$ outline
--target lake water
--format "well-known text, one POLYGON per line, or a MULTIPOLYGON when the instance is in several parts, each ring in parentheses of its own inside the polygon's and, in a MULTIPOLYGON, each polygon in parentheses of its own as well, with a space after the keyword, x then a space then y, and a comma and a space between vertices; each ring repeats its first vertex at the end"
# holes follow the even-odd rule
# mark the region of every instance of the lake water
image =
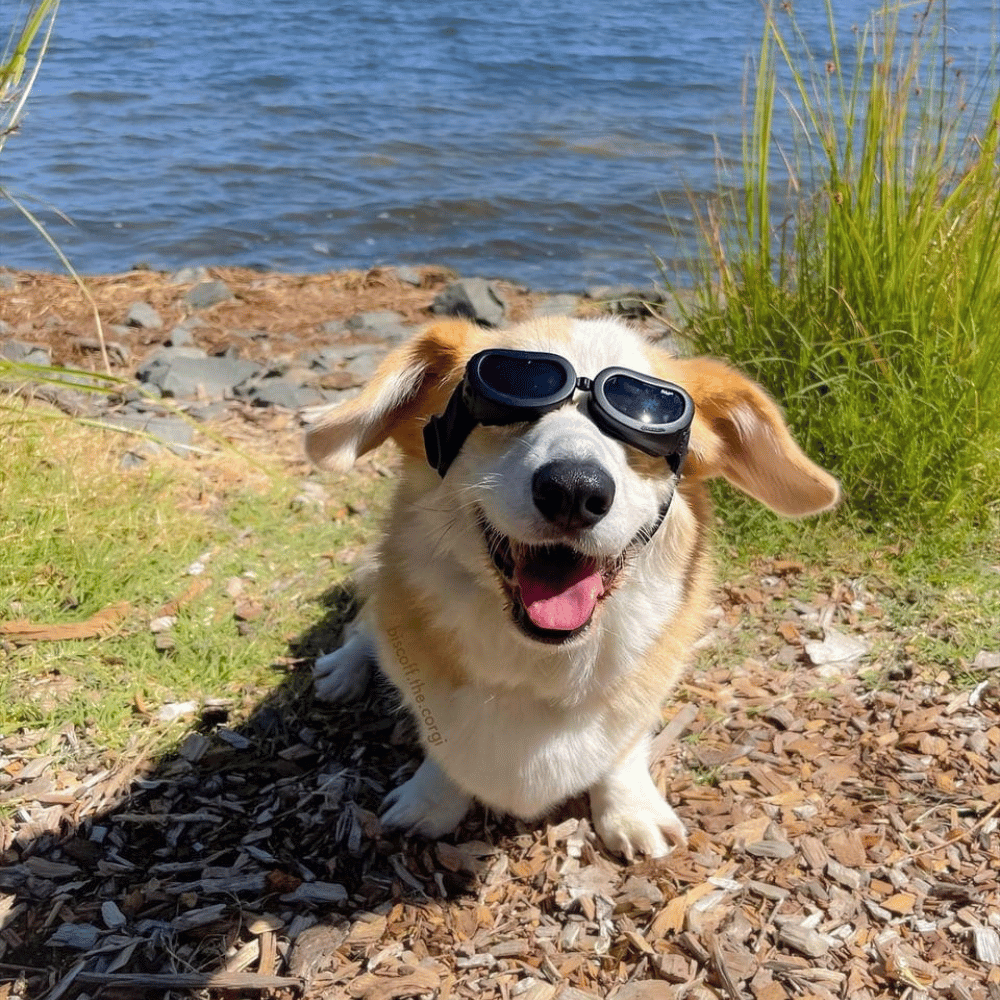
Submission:
MULTIPOLYGON (((759 44, 764 17, 759 0, 513 0, 474 3, 458 0, 179 0, 62 0, 54 38, 20 134, 10 138, 0 161, 0 180, 38 211, 75 265, 84 272, 121 271, 140 261, 165 270, 189 264, 238 264, 309 272, 396 262, 448 264, 465 274, 510 277, 537 287, 572 290, 597 282, 645 282, 656 274, 651 251, 670 260, 687 252, 693 227, 689 194, 702 201, 716 186, 718 152, 738 163, 745 71, 759 44)), ((997 46, 997 14, 994 0, 956 0, 948 6, 948 51, 970 76, 980 72, 997 46)), ((56 270, 55 255, 12 209, 0 206, 0 264, 56 270)), ((824 0, 796 0, 796 17, 822 58, 827 34, 824 0)), ((867 23, 871 0, 833 0, 847 46, 852 26, 867 23)), ((903 14, 904 25, 925 8, 922 2, 903 14)))

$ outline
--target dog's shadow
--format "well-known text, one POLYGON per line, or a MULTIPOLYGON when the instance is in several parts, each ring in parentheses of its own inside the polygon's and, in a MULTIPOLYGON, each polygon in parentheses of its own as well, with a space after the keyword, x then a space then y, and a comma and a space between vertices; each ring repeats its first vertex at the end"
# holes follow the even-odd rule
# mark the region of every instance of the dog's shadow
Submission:
MULTIPOLYGON (((15 919, 2 962, 29 970, 29 996, 54 991, 65 1000, 93 996, 144 996, 134 980, 122 994, 113 992, 121 974, 152 977, 194 970, 210 975, 236 969, 255 920, 274 921, 279 940, 292 940, 291 959, 274 965, 309 978, 343 960, 329 946, 306 968, 294 961, 297 947, 310 933, 347 926, 402 901, 418 906, 464 896, 477 890, 476 866, 455 865, 455 850, 444 862, 437 843, 381 829, 377 812, 385 794, 412 774, 422 757, 414 723, 379 670, 361 701, 335 706, 316 699, 310 670, 317 655, 336 648, 357 607, 352 589, 339 584, 321 596, 322 616, 290 645, 286 677, 239 723, 225 706, 208 706, 179 748, 136 776, 98 812, 81 807, 73 824, 25 837, 3 856, 15 862, 0 870, 0 895, 12 893, 15 919), (57 916, 51 910, 53 898, 63 900, 57 916)), ((445 843, 499 848, 538 827, 475 807, 445 843)))

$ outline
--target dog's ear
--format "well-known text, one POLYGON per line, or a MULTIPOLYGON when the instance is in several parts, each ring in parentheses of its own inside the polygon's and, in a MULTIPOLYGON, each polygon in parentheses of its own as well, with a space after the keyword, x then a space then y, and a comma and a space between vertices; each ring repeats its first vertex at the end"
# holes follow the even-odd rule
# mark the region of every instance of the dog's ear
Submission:
POLYGON ((465 321, 446 320, 434 324, 406 343, 392 351, 381 363, 371 381, 359 395, 346 403, 314 408, 305 415, 311 424, 306 434, 305 446, 308 457, 317 464, 332 469, 347 470, 357 458, 392 436, 406 454, 416 457, 423 456, 422 428, 428 417, 444 410, 451 392, 461 377, 466 362, 478 349, 482 334, 478 327, 465 321))
POLYGON ((738 488, 784 516, 796 517, 820 512, 834 507, 841 496, 838 481, 808 458, 790 435, 780 409, 761 387, 723 362, 707 358, 670 359, 666 376, 683 385, 693 397, 696 409, 684 474, 697 478, 724 477, 738 488))

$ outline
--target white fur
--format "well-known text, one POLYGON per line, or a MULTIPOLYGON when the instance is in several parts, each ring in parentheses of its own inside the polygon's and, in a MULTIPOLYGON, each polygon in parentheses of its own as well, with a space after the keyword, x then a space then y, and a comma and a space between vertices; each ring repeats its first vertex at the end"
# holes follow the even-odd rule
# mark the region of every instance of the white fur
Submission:
POLYGON ((332 653, 319 656, 316 660, 313 671, 315 694, 322 700, 333 702, 353 701, 361 697, 370 685, 374 671, 376 652, 371 633, 361 625, 351 628, 345 643, 332 653))

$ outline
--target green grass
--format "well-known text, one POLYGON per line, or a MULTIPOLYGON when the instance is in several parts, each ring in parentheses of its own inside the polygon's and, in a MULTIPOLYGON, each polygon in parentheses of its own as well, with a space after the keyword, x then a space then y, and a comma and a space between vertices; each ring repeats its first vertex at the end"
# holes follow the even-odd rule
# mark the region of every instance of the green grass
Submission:
POLYGON ((22 117, 25 104, 45 54, 60 0, 32 0, 28 3, 20 3, 16 15, 9 26, 8 35, 0 52, 0 151, 8 137, 16 131, 22 117))
POLYGON ((225 699, 236 717, 251 710, 283 676, 274 664, 287 664, 291 639, 325 617, 321 595, 348 572, 341 555, 359 546, 372 528, 374 515, 344 516, 341 504, 373 489, 371 482, 344 481, 342 497, 328 505, 342 511, 338 516, 292 502, 299 484, 279 471, 267 476, 231 451, 185 460, 164 456, 135 471, 122 471, 119 458, 130 442, 121 435, 39 415, 0 411, 4 457, 0 477, 0 622, 20 619, 47 624, 79 622, 124 600, 131 608, 117 633, 103 638, 21 644, 0 640, 0 735, 35 728, 55 734, 69 727, 89 747, 117 749, 137 740, 170 740, 153 718, 158 708, 169 703, 225 699), (159 650, 149 622, 168 604, 203 582, 178 611, 169 649, 159 650), (237 611, 248 604, 259 610, 246 624, 237 620, 237 611), (191 575, 197 561, 205 572, 191 575))
POLYGON ((935 23, 924 20, 910 36, 902 32, 899 8, 883 10, 857 38, 855 58, 846 61, 830 15, 830 59, 814 59, 789 12, 770 11, 759 55, 744 148, 742 177, 703 218, 703 254, 692 263, 696 284, 694 305, 686 306, 693 351, 725 356, 759 380, 785 406, 795 434, 814 458, 841 478, 856 523, 933 533, 957 520, 979 529, 990 524, 1000 506, 1000 90, 996 65, 971 84, 949 67, 935 23), (774 122, 779 115, 789 116, 796 138, 792 149, 778 149, 774 122), (787 177, 787 197, 779 197, 779 177, 787 177))

